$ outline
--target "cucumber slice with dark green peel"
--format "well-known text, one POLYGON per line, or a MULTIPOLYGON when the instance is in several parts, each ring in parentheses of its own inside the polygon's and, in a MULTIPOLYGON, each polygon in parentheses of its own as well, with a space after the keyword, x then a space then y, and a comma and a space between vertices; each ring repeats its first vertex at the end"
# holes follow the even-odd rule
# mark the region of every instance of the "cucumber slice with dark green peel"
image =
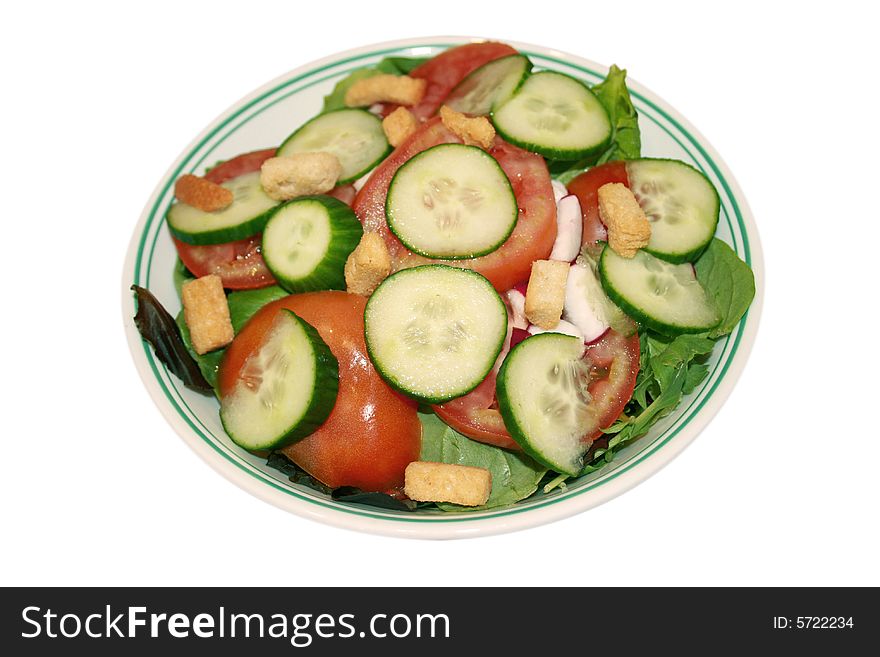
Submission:
POLYGON ((261 232, 268 218, 268 212, 279 203, 268 196, 262 189, 259 172, 250 172, 224 182, 222 186, 233 191, 233 203, 223 210, 212 212, 206 212, 184 203, 176 202, 170 208, 166 216, 172 234, 179 240, 189 244, 200 245, 217 244, 244 239, 261 232))
POLYGON ((262 255, 270 271, 283 288, 294 293, 319 290, 345 289, 344 269, 347 258, 357 246, 363 234, 362 225, 349 206, 334 198, 327 196, 307 196, 288 201, 273 210, 262 234, 262 255))
POLYGON ((498 133, 506 140, 516 145, 554 160, 578 160, 596 152, 605 147, 611 138, 612 128, 607 112, 597 98, 582 82, 560 73, 545 71, 531 75, 512 97, 492 112, 492 120, 498 133))
POLYGON ((517 201, 507 176, 493 157, 477 147, 458 144, 442 144, 428 149, 407 161, 396 173, 390 184, 386 200, 386 215, 389 228, 406 247, 414 252, 428 257, 448 259, 471 258, 493 252, 505 242, 515 227, 518 215, 517 201))
POLYGON ((625 312, 641 324, 666 335, 673 336, 685 333, 700 333, 714 328, 720 321, 718 313, 690 264, 674 264, 661 260, 640 249, 633 258, 623 258, 606 245, 602 253, 599 264, 602 286, 608 296, 625 312))
POLYGON ((590 446, 590 441, 584 441, 584 428, 590 425, 590 394, 588 389, 591 379, 591 363, 583 358, 584 344, 581 339, 559 333, 547 332, 529 337, 514 347, 505 359, 499 372, 496 385, 496 394, 499 409, 507 429, 527 454, 553 470, 574 476, 578 475, 583 466, 583 459, 590 446))
POLYGON ((313 433, 327 418, 334 407, 338 390, 338 362, 315 329, 288 310, 282 309, 264 338, 263 344, 246 360, 233 391, 221 399, 220 417, 225 430, 236 444, 248 450, 265 450, 281 448, 313 433))
POLYGON ((365 310, 365 341, 371 359, 380 375, 393 387, 410 396, 428 403, 441 403, 468 393, 486 378, 502 348, 507 332, 507 310, 502 300, 487 279, 473 271, 437 264, 402 270, 383 281, 370 297, 365 310))
POLYGON ((385 136, 380 118, 363 109, 341 109, 319 115, 306 123, 287 138, 278 149, 277 156, 283 156, 303 152, 327 152, 336 155, 343 167, 338 183, 343 184, 356 180, 379 163, 390 152, 390 146, 385 136))
POLYGON ((626 169, 630 187, 651 223, 651 236, 646 250, 659 258, 673 263, 692 262, 702 253, 714 236, 719 218, 720 200, 717 191, 701 172, 680 161, 661 159, 640 159, 626 162, 626 169))
POLYGON ((457 111, 472 115, 487 115, 496 107, 508 100, 529 74, 533 65, 525 55, 514 54, 491 61, 475 70, 467 76, 451 91, 444 104, 457 111))

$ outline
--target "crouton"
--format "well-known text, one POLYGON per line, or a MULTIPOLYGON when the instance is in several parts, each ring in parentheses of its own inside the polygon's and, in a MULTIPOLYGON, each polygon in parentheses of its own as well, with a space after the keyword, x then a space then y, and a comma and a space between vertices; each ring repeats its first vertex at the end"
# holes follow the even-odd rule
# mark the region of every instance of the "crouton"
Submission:
POLYGON ((181 202, 206 212, 212 212, 222 210, 231 205, 234 199, 233 192, 229 189, 203 178, 190 174, 185 174, 176 181, 174 192, 177 199, 181 202))
POLYGON ((469 117, 444 105, 440 110, 441 119, 445 127, 461 138, 466 145, 474 145, 488 150, 493 146, 495 137, 495 129, 486 117, 469 117))
POLYGON ((405 479, 404 492, 411 500, 429 502, 447 502, 467 506, 478 506, 486 503, 491 492, 492 481, 491 472, 484 468, 442 463, 416 461, 409 464, 405 470, 405 479))
POLYGON ((385 74, 381 74, 358 80, 346 92, 344 100, 346 107, 362 107, 385 102, 408 106, 415 105, 421 101, 425 93, 427 82, 423 79, 385 74))
POLYGON ((186 283, 182 286, 181 293, 186 324, 189 330, 191 343, 198 354, 204 354, 227 345, 233 340, 234 334, 227 302, 221 278, 214 273, 186 283))
POLYGON ((342 171, 341 163, 334 154, 323 152, 302 152, 286 156, 268 158, 262 165, 260 181, 265 193, 274 200, 283 201, 310 194, 320 194, 330 191, 335 186, 342 171))
POLYGON ((344 272, 348 292, 368 297, 375 289, 389 274, 391 270, 391 258, 384 240, 376 232, 366 232, 358 245, 348 258, 345 265, 344 272))
POLYGON ((600 218, 607 228, 609 246, 619 255, 626 258, 633 258, 639 250, 648 244, 651 234, 651 226, 643 210, 631 190, 621 183, 609 183, 600 187, 597 193, 600 218))
POLYGON ((538 260, 533 263, 527 289, 525 304, 525 314, 531 323, 548 330, 554 328, 560 321, 563 309, 565 296, 565 289, 570 266, 568 262, 547 260, 538 260))
POLYGON ((417 130, 419 123, 415 116, 408 110, 403 107, 399 107, 385 118, 382 123, 383 129, 388 140, 392 147, 397 147, 417 130))

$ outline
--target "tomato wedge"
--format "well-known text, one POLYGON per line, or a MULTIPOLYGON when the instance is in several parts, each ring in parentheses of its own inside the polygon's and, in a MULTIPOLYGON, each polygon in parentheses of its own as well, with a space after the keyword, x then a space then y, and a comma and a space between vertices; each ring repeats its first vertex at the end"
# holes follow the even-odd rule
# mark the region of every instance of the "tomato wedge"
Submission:
POLYGON ((575 177, 567 186, 568 191, 576 196, 580 204, 583 220, 582 245, 607 240, 607 230, 599 218, 598 199, 597 192, 600 187, 608 183, 622 183, 628 187, 629 183, 624 162, 618 161, 603 164, 575 177))
MULTIPOLYGON (((517 53, 514 48, 506 44, 495 42, 481 42, 462 45, 446 50, 419 66, 409 73, 410 77, 425 79, 427 83, 425 95, 418 104, 409 108, 417 118, 424 120, 436 114, 442 103, 457 84, 466 76, 481 66, 498 58, 517 53)), ((387 114, 396 109, 397 105, 386 107, 383 113, 387 114)))
MULTIPOLYGON (((640 348, 638 335, 634 335, 627 338, 613 331, 609 331, 598 340, 586 346, 584 358, 589 360, 596 377, 588 387, 594 406, 591 425, 583 427, 585 440, 593 441, 617 419, 633 393, 639 368, 640 348)), ((510 435, 497 408, 495 396, 496 375, 494 370, 485 381, 469 394, 433 408, 440 418, 458 432, 478 441, 508 449, 521 449, 510 435)))
MULTIPOLYGON (((239 241, 208 245, 191 245, 172 238, 180 258, 186 268, 197 277, 213 274, 220 275, 225 288, 236 290, 265 287, 276 282, 261 256, 261 235, 256 235, 239 241)), ((217 165, 203 176, 212 182, 220 184, 236 177, 259 170, 264 161, 275 155, 275 149, 265 149, 240 155, 217 165)), ((343 185, 333 189, 329 194, 350 205, 354 199, 355 191, 353 185, 343 185)))
MULTIPOLYGON (((466 260, 445 261, 450 265, 472 269, 487 277, 497 290, 503 291, 528 278, 533 260, 545 259, 552 249, 556 234, 556 208, 548 171, 543 158, 507 143, 496 137, 496 144, 489 152, 498 162, 511 182, 519 208, 519 217, 513 233, 501 247, 488 255, 466 260)), ((430 147, 443 143, 461 143, 458 137, 445 128, 438 117, 427 122, 377 167, 357 196, 352 206, 366 229, 378 232, 385 240, 393 259, 395 270, 427 263, 432 261, 407 250, 388 229, 385 216, 385 202, 389 185, 395 173, 407 160, 430 147)))
POLYGON ((288 296, 266 305, 251 318, 228 347, 219 370, 220 397, 229 394, 234 387, 248 358, 262 343, 277 313, 283 308, 291 310, 316 329, 339 362, 339 390, 335 405, 329 417, 315 433, 281 451, 316 478, 331 487, 354 486, 366 491, 392 491, 403 486, 405 465, 420 458, 421 428, 415 403, 392 390, 378 375, 367 354, 364 338, 363 314, 366 298, 337 291, 325 291, 288 296))

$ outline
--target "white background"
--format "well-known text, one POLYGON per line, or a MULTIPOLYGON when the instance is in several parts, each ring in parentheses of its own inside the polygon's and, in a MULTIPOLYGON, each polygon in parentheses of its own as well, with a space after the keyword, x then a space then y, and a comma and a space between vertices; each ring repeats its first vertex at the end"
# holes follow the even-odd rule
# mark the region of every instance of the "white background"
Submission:
POLYGON ((807 4, 635 2, 383 2, 372 3, 198 2, 16 4, 4 13, 0 43, 3 91, 0 151, 3 238, 0 378, 3 382, 0 584, 213 585, 441 585, 576 584, 879 585, 880 440, 877 415, 878 196, 876 66, 880 59, 869 2, 807 4), (607 64, 615 62, 686 115, 720 152, 745 191, 760 228, 766 264, 766 297, 758 339, 744 374, 727 404, 696 442, 659 474, 606 505, 549 526, 497 537, 437 543, 381 538, 322 526, 276 509, 237 489, 196 457, 161 417, 136 374, 124 337, 119 305, 121 268, 131 232, 153 187, 184 146, 213 118, 240 97, 291 68, 347 48, 389 39, 439 34, 473 34, 553 46, 607 64))

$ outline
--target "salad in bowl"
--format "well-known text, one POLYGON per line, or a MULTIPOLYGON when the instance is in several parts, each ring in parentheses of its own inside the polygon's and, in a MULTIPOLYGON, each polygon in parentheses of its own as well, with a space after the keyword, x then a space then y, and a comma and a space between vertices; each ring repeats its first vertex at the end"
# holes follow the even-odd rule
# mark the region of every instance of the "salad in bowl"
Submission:
MULTIPOLYGON (((677 453, 696 433, 669 444, 725 379, 745 329, 754 330, 754 230, 744 224, 741 201, 702 143, 690 162, 640 121, 640 102, 652 113, 664 110, 627 83, 626 72, 614 65, 603 74, 528 48, 490 41, 400 46, 340 57, 270 85, 219 122, 236 126, 221 138, 223 157, 208 161, 215 126, 174 167, 146 211, 126 270, 132 341, 145 380, 161 387, 160 404, 195 448, 233 479, 270 501, 322 520, 374 531, 433 536, 469 535, 475 522, 495 532, 570 514, 620 492, 621 476, 631 485, 677 453), (308 115, 288 85, 318 75, 307 96, 319 105, 308 115), (262 112, 242 122, 241 114, 262 102, 262 112)), ((687 143, 659 123, 682 150, 687 143)))

